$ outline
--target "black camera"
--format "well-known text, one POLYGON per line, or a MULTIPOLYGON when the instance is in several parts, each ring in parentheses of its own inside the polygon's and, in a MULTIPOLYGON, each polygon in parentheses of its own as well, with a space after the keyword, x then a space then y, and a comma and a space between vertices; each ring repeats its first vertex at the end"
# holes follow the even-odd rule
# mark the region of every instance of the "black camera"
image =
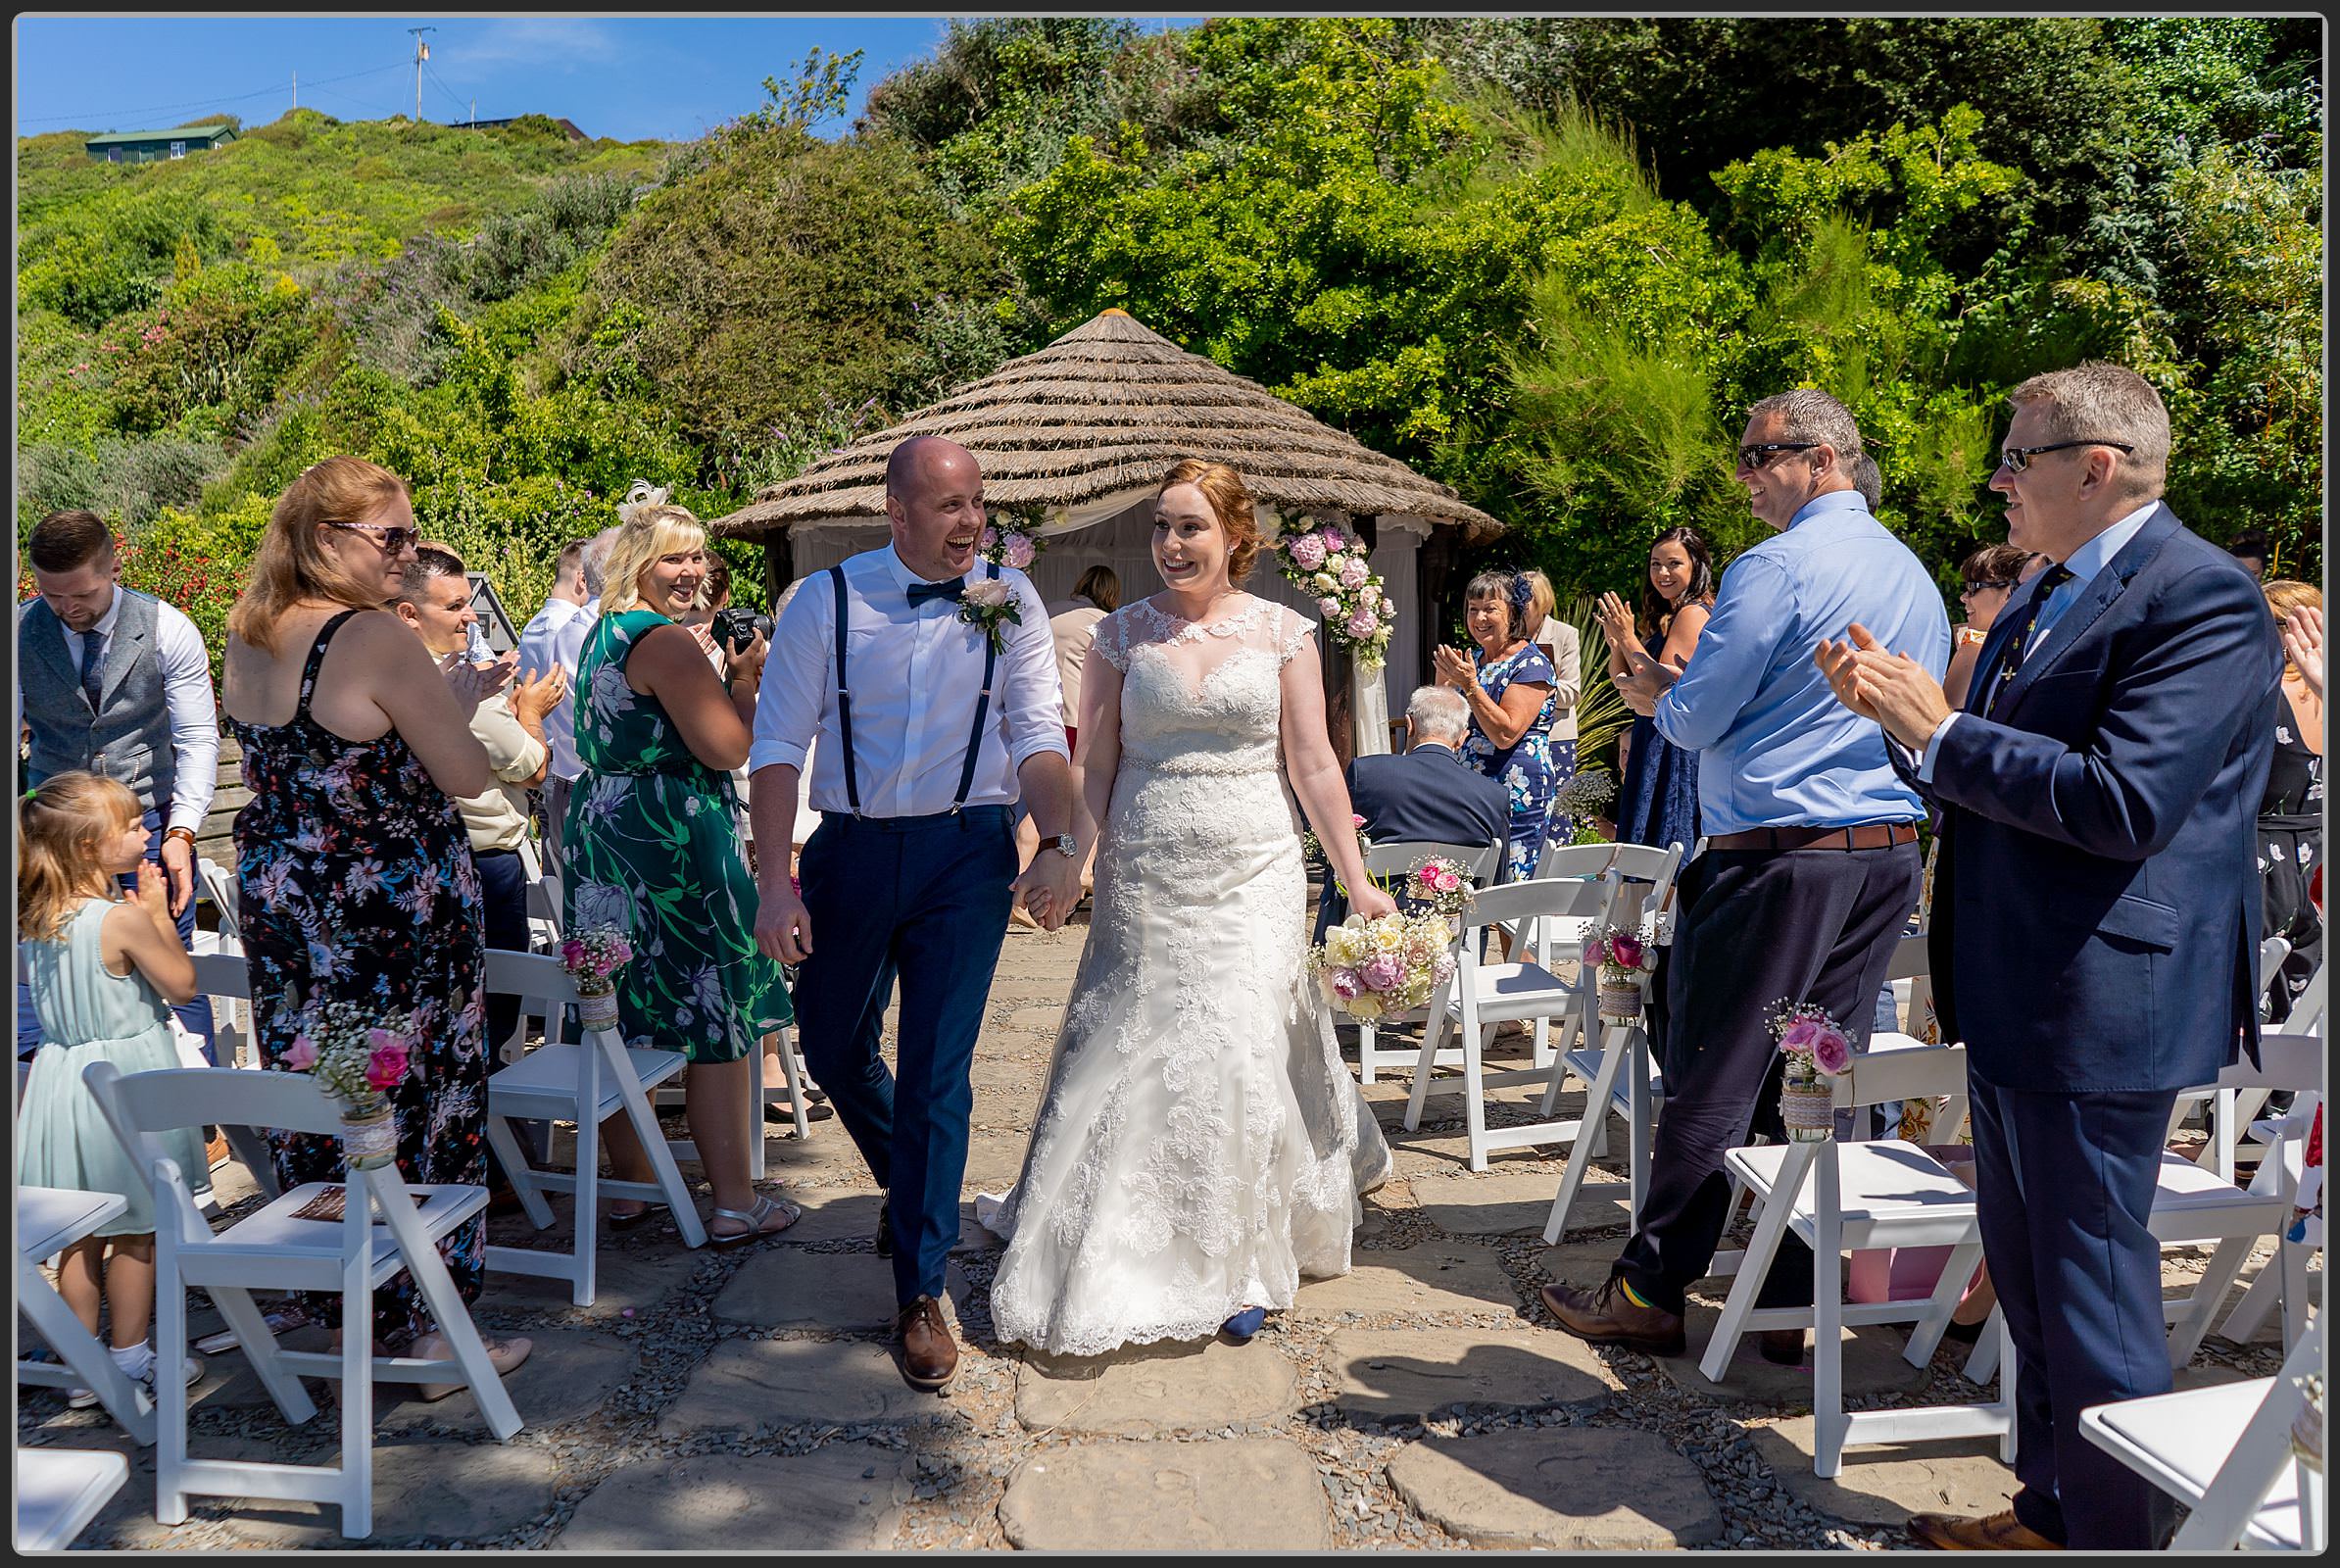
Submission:
POLYGON ((774 623, 770 617, 740 607, 728 607, 715 612, 709 624, 709 633, 719 645, 734 653, 744 652, 757 637, 770 638, 774 623))

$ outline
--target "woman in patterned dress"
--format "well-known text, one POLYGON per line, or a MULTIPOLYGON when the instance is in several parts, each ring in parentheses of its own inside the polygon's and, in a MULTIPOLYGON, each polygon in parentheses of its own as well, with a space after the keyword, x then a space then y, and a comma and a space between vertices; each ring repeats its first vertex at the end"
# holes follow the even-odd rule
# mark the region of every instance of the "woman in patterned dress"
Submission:
MULTIPOLYGON (((749 1176, 749 1137, 759 1136, 760 1118, 752 1119, 749 1052, 795 1017, 779 965, 756 951, 753 935, 759 901, 739 845, 731 771, 747 760, 766 643, 761 637, 727 653, 728 688, 680 617, 691 610, 707 571, 704 529, 693 514, 639 484, 618 511, 624 522, 609 553, 600 615, 581 652, 574 702, 576 747, 585 775, 572 793, 564 829, 566 929, 612 923, 628 932, 635 956, 616 976, 620 1022, 629 1047, 679 1051, 687 1059, 687 1115, 691 1136, 713 1195, 708 1242, 722 1248, 782 1231, 800 1215, 796 1205, 756 1194, 749 1176)), ((619 1116, 604 1125, 612 1169, 621 1179, 650 1181, 653 1169, 630 1123, 619 1116)), ((610 1208, 612 1225, 638 1224, 658 1205, 620 1201, 610 1208)))
MULTIPOLYGON (((266 1064, 280 1068, 310 1006, 341 1001, 409 1021, 413 1069, 390 1096, 398 1126, 397 1164, 409 1184, 486 1184, 483 902, 457 801, 491 787, 487 753, 467 727, 471 709, 512 677, 511 659, 476 667, 457 656, 435 665, 410 630, 384 609, 403 564, 414 559, 414 520, 403 479, 367 462, 337 456, 309 468, 282 493, 228 625, 222 704, 236 731, 251 800, 235 819, 241 928, 250 969, 256 1036, 266 1064)), ((385 1350, 430 1357, 448 1353, 410 1276, 403 1272, 373 1294, 372 1334, 385 1350)), ((284 1187, 342 1177, 340 1142, 332 1136, 276 1133, 274 1170, 284 1187)), ((461 1226, 438 1244, 459 1293, 469 1303, 483 1284, 484 1217, 461 1226)), ((528 1355, 528 1340, 489 1341, 490 1359, 507 1374, 528 1355)), ((338 1324, 338 1294, 305 1298, 311 1317, 338 1324)), ((457 1385, 424 1385, 426 1398, 453 1392, 457 1385)))
POLYGON ((1548 738, 1556 674, 1539 647, 1527 639, 1527 617, 1533 592, 1526 578, 1506 572, 1482 572, 1466 588, 1466 627, 1477 646, 1469 658, 1446 646, 1433 649, 1437 680, 1463 693, 1473 718, 1462 756, 1466 762, 1505 785, 1511 803, 1504 881, 1533 879, 1540 858, 1552 802, 1558 786, 1548 738))

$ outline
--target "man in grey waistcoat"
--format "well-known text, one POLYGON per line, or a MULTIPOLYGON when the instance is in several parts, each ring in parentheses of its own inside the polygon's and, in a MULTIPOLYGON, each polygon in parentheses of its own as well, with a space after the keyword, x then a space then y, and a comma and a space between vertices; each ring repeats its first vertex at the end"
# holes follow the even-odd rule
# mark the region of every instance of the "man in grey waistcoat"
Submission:
MULTIPOLYGON (((148 850, 168 874, 170 906, 183 941, 190 941, 194 925, 196 838, 216 791, 219 741, 209 659, 199 632, 183 612, 149 595, 119 586, 120 565, 110 528, 88 511, 64 511, 41 519, 24 543, 38 597, 19 608, 17 667, 21 710, 30 742, 22 786, 34 787, 62 771, 86 770, 116 778, 138 796, 149 834, 148 850)), ((173 1010, 214 1058, 209 1000, 199 998, 173 1010)), ((20 1058, 38 1049, 39 1030, 26 987, 18 986, 18 1043, 20 1058)))

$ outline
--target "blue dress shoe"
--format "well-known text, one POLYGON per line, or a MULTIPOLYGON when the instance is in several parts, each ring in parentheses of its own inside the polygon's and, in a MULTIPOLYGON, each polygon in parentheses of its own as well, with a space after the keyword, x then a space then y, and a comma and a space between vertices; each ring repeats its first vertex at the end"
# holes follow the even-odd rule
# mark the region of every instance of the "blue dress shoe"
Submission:
POLYGON ((1263 1326, 1267 1313, 1266 1307, 1252 1306, 1238 1312, 1226 1320, 1222 1326, 1222 1334, 1235 1344, 1248 1343, 1263 1326))

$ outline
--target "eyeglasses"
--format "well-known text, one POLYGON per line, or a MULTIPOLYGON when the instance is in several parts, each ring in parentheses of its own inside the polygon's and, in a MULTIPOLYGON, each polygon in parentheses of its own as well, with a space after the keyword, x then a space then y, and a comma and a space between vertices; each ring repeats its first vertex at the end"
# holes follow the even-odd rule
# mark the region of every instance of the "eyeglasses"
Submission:
POLYGON ((348 531, 380 535, 374 542, 387 556, 397 556, 415 544, 418 538, 418 530, 410 527, 365 523, 350 523, 328 520, 327 526, 348 531))
POLYGON ((1814 450, 1821 443, 1776 442, 1743 446, 1737 449, 1738 464, 1741 468, 1759 471, 1770 467, 1779 454, 1814 450))
POLYGON ((1962 597, 1967 597, 1990 590, 2011 590, 2016 584, 2012 579, 1988 579, 1986 580, 1967 580, 1963 582, 1962 597))
POLYGON ((2131 444, 2092 438, 2067 441, 2032 447, 2002 449, 2001 466, 2010 472, 2019 474, 2026 470, 2031 459, 2035 456, 2059 451, 2095 446, 2111 447, 2124 454, 2133 454, 2134 448, 2131 444))

